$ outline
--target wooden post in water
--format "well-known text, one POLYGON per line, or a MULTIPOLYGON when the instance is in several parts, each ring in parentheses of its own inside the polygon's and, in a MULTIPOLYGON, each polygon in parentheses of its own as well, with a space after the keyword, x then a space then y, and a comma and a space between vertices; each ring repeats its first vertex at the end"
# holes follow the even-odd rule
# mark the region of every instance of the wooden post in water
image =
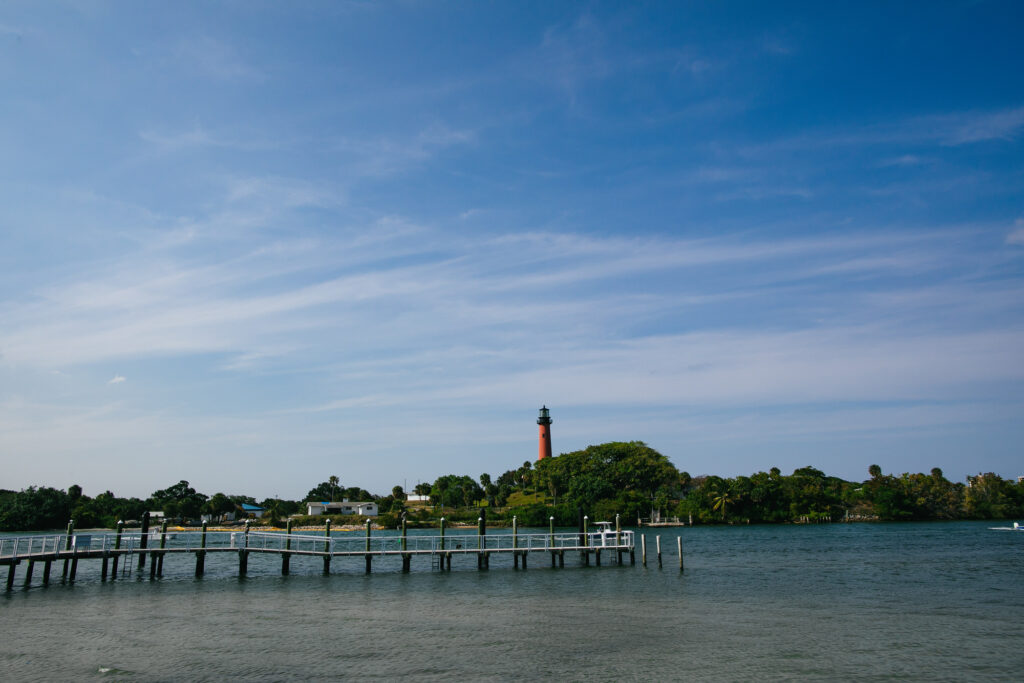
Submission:
MULTIPOLYGON (((65 552, 70 551, 72 545, 72 541, 74 529, 74 520, 69 520, 66 533, 65 552)), ((64 560, 62 574, 62 580, 67 578, 69 566, 69 561, 66 557, 64 560)))
MULTIPOLYGON (((74 554, 71 559, 71 573, 68 578, 68 582, 75 583, 75 576, 78 572, 78 546, 74 550, 74 554)), ((75 527, 75 522, 71 521, 71 526, 73 530, 75 527)))
POLYGON ((118 565, 120 558, 120 553, 118 552, 121 547, 122 536, 124 525, 123 520, 119 520, 117 524, 115 540, 115 552, 113 556, 111 578, 113 580, 117 579, 118 565))
POLYGON ((554 516, 549 516, 549 538, 548 543, 551 555, 551 565, 554 569, 556 565, 555 539, 554 532, 554 516))
POLYGON ((291 542, 291 537, 293 522, 291 519, 286 522, 286 529, 285 552, 282 553, 282 575, 288 575, 290 571, 290 556, 291 542))
POLYGON ((207 522, 203 521, 201 531, 200 549, 196 553, 195 576, 200 577, 205 573, 205 561, 207 537, 207 522))
POLYGON ((519 569, 518 540, 518 525, 517 516, 513 516, 513 550, 514 568, 519 569))
POLYGON ((442 516, 439 521, 440 533, 439 547, 441 552, 439 566, 440 570, 445 570, 446 559, 445 546, 445 531, 446 519, 442 516))
POLYGON ((656 535, 657 559, 659 568, 662 568, 662 555, 661 548, 660 535, 656 535))
POLYGON ((51 560, 44 560, 43 583, 44 586, 49 584, 50 573, 51 567, 51 560))
MULTIPOLYGON (((620 515, 617 513, 615 517, 616 531, 616 546, 621 546, 621 526, 620 515)), ((617 548, 617 564, 622 565, 622 550, 617 548)))
POLYGON ((106 549, 104 547, 104 553, 102 558, 101 567, 101 582, 105 582, 107 580, 108 568, 108 564, 109 560, 106 549))
POLYGON ((677 546, 679 562, 679 567, 681 573, 684 569, 684 565, 682 549, 682 538, 680 535, 677 539, 677 546))
POLYGON ((487 508, 480 508, 480 534, 482 542, 482 548, 484 549, 483 556, 483 568, 489 569, 489 559, 490 553, 486 549, 486 537, 485 539, 487 528, 486 524, 487 516, 487 508))
MULTIPOLYGON (((158 556, 161 554, 154 550, 150 552, 150 581, 156 578, 158 567, 158 556)), ((147 522, 147 530, 146 534, 148 537, 148 519, 147 522)))
POLYGON ((138 565, 139 571, 145 567, 146 559, 146 553, 144 552, 148 546, 148 540, 150 521, 150 514, 147 510, 142 516, 139 548, 141 552, 138 553, 138 565))
POLYGON ((29 559, 27 563, 26 574, 24 582, 24 586, 29 586, 32 578, 35 560, 29 559))
POLYGON ((477 558, 478 570, 483 569, 483 559, 484 555, 483 550, 484 545, 483 524, 483 518, 481 515, 478 519, 478 549, 477 558))
POLYGON ((365 556, 365 569, 366 573, 371 573, 372 561, 371 556, 369 553, 371 545, 371 523, 368 518, 365 523, 365 531, 366 535, 365 548, 366 553, 365 556))
POLYGON ((411 569, 411 555, 407 552, 407 518, 405 513, 403 513, 401 524, 401 528, 402 534, 401 538, 402 562, 402 572, 409 572, 411 569))
POLYGON ((589 566, 589 553, 587 549, 589 546, 589 516, 585 515, 583 518, 583 529, 582 544, 583 548, 582 555, 583 562, 585 566, 589 566))
POLYGON ((646 534, 641 534, 641 554, 642 566, 645 567, 647 566, 647 561, 646 538, 646 534))
POLYGON ((329 517, 325 522, 325 535, 324 552, 326 553, 323 558, 323 573, 326 575, 330 573, 330 569, 331 557, 329 553, 331 552, 331 543, 330 539, 331 533, 331 521, 329 517))
POLYGON ((247 572, 247 565, 248 553, 247 549, 248 545, 248 538, 250 527, 249 521, 245 522, 242 544, 239 550, 239 576, 244 577, 247 572))
POLYGON ((13 559, 10 564, 7 578, 6 583, 6 590, 11 592, 15 579, 17 560, 13 559))
POLYGON ((167 537, 167 522, 165 519, 161 524, 161 530, 160 547, 161 551, 158 557, 158 563, 157 576, 162 577, 164 559, 167 537))

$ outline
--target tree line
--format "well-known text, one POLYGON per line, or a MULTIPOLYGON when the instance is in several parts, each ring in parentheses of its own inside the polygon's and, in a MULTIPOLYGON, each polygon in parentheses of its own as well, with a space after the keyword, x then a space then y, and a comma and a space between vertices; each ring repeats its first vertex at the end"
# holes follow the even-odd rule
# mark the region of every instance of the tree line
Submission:
POLYGON ((204 515, 242 514, 243 503, 264 508, 267 524, 302 513, 305 501, 376 501, 381 525, 394 526, 404 514, 412 523, 429 523, 442 514, 452 521, 476 522, 482 508, 488 509, 488 522, 509 522, 514 515, 523 526, 546 526, 551 516, 560 525, 574 525, 581 509, 593 519, 612 519, 618 513, 625 524, 660 515, 703 524, 986 519, 1024 518, 1024 483, 1004 479, 993 473, 979 474, 962 483, 949 481, 937 467, 926 473, 884 474, 878 465, 871 465, 865 481, 845 481, 808 465, 784 476, 777 467, 732 479, 711 475, 693 476, 676 468, 667 457, 639 441, 600 444, 508 470, 496 477, 447 474, 415 487, 415 494, 429 497, 429 506, 410 504, 402 487, 396 485, 388 495, 375 495, 357 486, 344 487, 336 475, 314 486, 301 501, 268 499, 258 502, 248 495, 201 494, 183 480, 144 499, 115 497, 109 490, 90 499, 77 484, 65 490, 36 486, 17 492, 0 490, 0 530, 32 530, 60 528, 73 518, 77 527, 112 527, 120 520, 139 520, 146 511, 162 510, 166 518, 189 523, 204 515))

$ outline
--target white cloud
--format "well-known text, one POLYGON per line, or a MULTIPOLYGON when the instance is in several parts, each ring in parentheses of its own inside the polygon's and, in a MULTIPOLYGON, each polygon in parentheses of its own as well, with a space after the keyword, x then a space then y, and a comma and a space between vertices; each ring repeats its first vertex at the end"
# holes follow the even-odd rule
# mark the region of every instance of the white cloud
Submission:
POLYGON ((119 384, 126 381, 125 377, 120 375, 116 375, 106 383, 109 385, 119 384))

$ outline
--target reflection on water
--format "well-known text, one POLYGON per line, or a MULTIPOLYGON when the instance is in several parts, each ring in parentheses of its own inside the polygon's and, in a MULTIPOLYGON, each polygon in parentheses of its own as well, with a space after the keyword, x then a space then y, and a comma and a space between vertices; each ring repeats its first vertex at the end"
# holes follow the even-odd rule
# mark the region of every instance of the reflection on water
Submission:
POLYGON ((236 555, 210 554, 205 578, 195 580, 191 558, 167 556, 163 579, 150 583, 148 575, 100 584, 98 562, 80 562, 77 584, 17 590, 1 598, 0 668, 6 680, 257 680, 415 677, 419 679, 718 680, 808 678, 812 679, 1019 680, 1022 638, 1024 533, 989 531, 984 523, 788 526, 648 530, 649 564, 580 567, 567 556, 566 569, 553 569, 538 554, 525 572, 511 569, 511 558, 492 559, 490 571, 477 572, 475 558, 455 558, 452 572, 431 571, 429 559, 414 559, 412 574, 401 574, 399 560, 376 560, 373 575, 366 576, 361 558, 332 562, 332 576, 322 576, 319 558, 293 558, 290 577, 281 577, 279 557, 250 555, 248 578, 238 579, 236 555), (682 533, 687 572, 681 575, 675 567, 676 537, 682 533), (662 535, 665 566, 659 570, 652 555, 654 533, 662 535))

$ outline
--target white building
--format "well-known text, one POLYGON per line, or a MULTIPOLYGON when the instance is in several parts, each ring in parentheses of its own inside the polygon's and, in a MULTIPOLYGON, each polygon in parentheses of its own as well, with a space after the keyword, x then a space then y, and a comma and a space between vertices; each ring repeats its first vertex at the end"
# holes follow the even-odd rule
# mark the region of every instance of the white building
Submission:
POLYGON ((341 515, 359 515, 369 517, 375 517, 378 513, 378 508, 376 503, 371 501, 363 502, 352 502, 345 500, 341 502, 307 502, 307 515, 314 515, 332 514, 341 515))

